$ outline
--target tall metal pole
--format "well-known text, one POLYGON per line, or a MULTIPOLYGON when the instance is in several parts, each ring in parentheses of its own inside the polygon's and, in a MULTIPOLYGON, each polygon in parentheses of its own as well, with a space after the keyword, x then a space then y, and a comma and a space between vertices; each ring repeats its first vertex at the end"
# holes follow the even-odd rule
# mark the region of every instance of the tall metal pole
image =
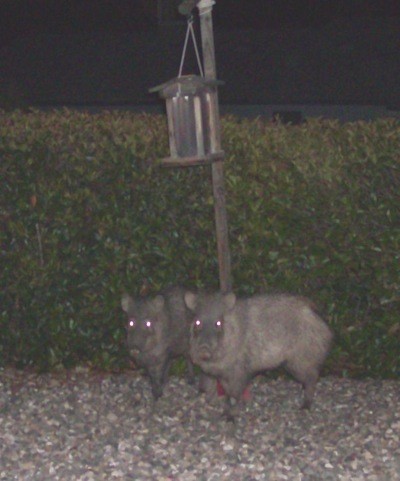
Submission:
MULTIPOLYGON (((229 243, 224 181, 223 166, 223 160, 212 162, 212 178, 214 201, 215 218, 217 242, 220 289, 224 292, 232 291, 231 261, 229 243)), ((212 8, 215 3, 215 0, 199 0, 196 5, 199 11, 202 43, 203 61, 204 74, 206 78, 216 79, 216 69, 212 13, 212 8)), ((215 117, 216 132, 214 149, 217 151, 221 150, 220 127, 220 123, 218 103, 217 98, 215 113, 215 117)))

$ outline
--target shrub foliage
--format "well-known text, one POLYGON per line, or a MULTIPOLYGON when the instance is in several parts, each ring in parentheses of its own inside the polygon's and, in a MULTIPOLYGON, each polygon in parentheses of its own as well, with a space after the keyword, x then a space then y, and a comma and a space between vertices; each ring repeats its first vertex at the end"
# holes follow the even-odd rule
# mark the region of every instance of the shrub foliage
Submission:
MULTIPOLYGON (((118 112, 88 113, 65 110, 51 112, 4 112, 0 113, 1 233, 1 301, 0 362, 45 369, 87 363, 103 367, 122 366, 125 360, 123 316, 118 302, 124 289, 134 294, 147 293, 175 283, 195 287, 218 288, 218 277, 210 167, 164 168, 156 161, 168 153, 165 117, 118 112)), ((400 376, 399 265, 400 245, 400 122, 391 119, 344 124, 334 121, 313 120, 299 126, 286 126, 257 120, 245 121, 228 116, 222 120, 223 146, 226 152, 225 171, 234 289, 242 295, 265 290, 294 292, 309 296, 319 305, 336 334, 336 345, 327 368, 329 372, 347 375, 400 376)))

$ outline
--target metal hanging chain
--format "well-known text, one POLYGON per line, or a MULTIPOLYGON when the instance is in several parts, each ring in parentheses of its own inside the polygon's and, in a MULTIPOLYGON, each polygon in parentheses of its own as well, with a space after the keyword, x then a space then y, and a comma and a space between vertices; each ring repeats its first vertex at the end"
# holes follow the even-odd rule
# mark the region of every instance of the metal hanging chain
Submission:
POLYGON ((187 22, 187 28, 185 40, 181 59, 178 77, 181 77, 182 75, 183 66, 186 54, 187 46, 190 32, 192 39, 196 55, 198 65, 201 76, 204 77, 204 74, 199 53, 194 30, 193 25, 193 15, 189 15, 187 22))

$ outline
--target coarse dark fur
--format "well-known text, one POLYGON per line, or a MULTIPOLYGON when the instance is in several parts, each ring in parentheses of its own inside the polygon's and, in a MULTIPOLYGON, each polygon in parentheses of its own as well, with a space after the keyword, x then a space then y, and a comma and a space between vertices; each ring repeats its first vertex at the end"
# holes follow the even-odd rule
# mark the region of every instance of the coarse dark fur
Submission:
POLYGON ((311 301, 302 297, 284 294, 272 295, 259 295, 239 300, 233 293, 225 294, 217 293, 200 295, 189 292, 185 294, 186 305, 193 311, 190 342, 190 354, 193 362, 198 365, 207 374, 219 379, 227 395, 226 415, 233 420, 232 399, 240 402, 242 394, 252 377, 261 372, 283 366, 304 386, 304 408, 309 408, 312 402, 321 367, 329 351, 333 337, 329 328, 316 312, 311 301))
POLYGON ((127 294, 123 295, 121 301, 122 309, 128 314, 127 329, 127 343, 129 352, 139 366, 144 368, 150 378, 153 397, 157 399, 162 395, 164 386, 166 382, 171 362, 174 358, 182 356, 186 358, 189 382, 193 383, 194 378, 193 365, 189 356, 189 328, 190 312, 185 305, 184 298, 185 289, 178 287, 172 287, 155 296, 134 299, 127 294))

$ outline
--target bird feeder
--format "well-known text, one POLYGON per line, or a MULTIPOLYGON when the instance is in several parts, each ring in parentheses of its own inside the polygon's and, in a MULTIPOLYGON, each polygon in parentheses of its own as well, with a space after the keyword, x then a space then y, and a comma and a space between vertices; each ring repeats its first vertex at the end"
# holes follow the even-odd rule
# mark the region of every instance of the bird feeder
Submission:
POLYGON ((160 96, 166 100, 166 105, 170 151, 171 157, 162 159, 161 162, 165 164, 185 166, 202 164, 220 160, 224 157, 224 152, 216 148, 216 131, 217 127, 215 120, 217 113, 217 102, 216 89, 218 85, 224 83, 215 79, 209 79, 195 75, 185 75, 173 79, 149 90, 152 92, 158 92, 160 96))
POLYGON ((166 102, 170 153, 170 157, 161 159, 161 164, 169 166, 189 166, 207 164, 211 165, 218 258, 220 286, 222 292, 230 292, 232 288, 231 266, 225 198, 223 167, 224 152, 221 148, 219 108, 217 86, 224 83, 216 79, 216 73, 212 15, 212 10, 215 0, 184 0, 179 7, 179 12, 187 16, 187 29, 178 76, 167 82, 150 89, 150 92, 157 92, 166 102), (187 46, 190 34, 191 35, 197 59, 200 75, 182 75, 187 46), (199 12, 202 46, 203 62, 201 62, 199 51, 193 26, 193 19, 192 10, 196 7, 199 12))

